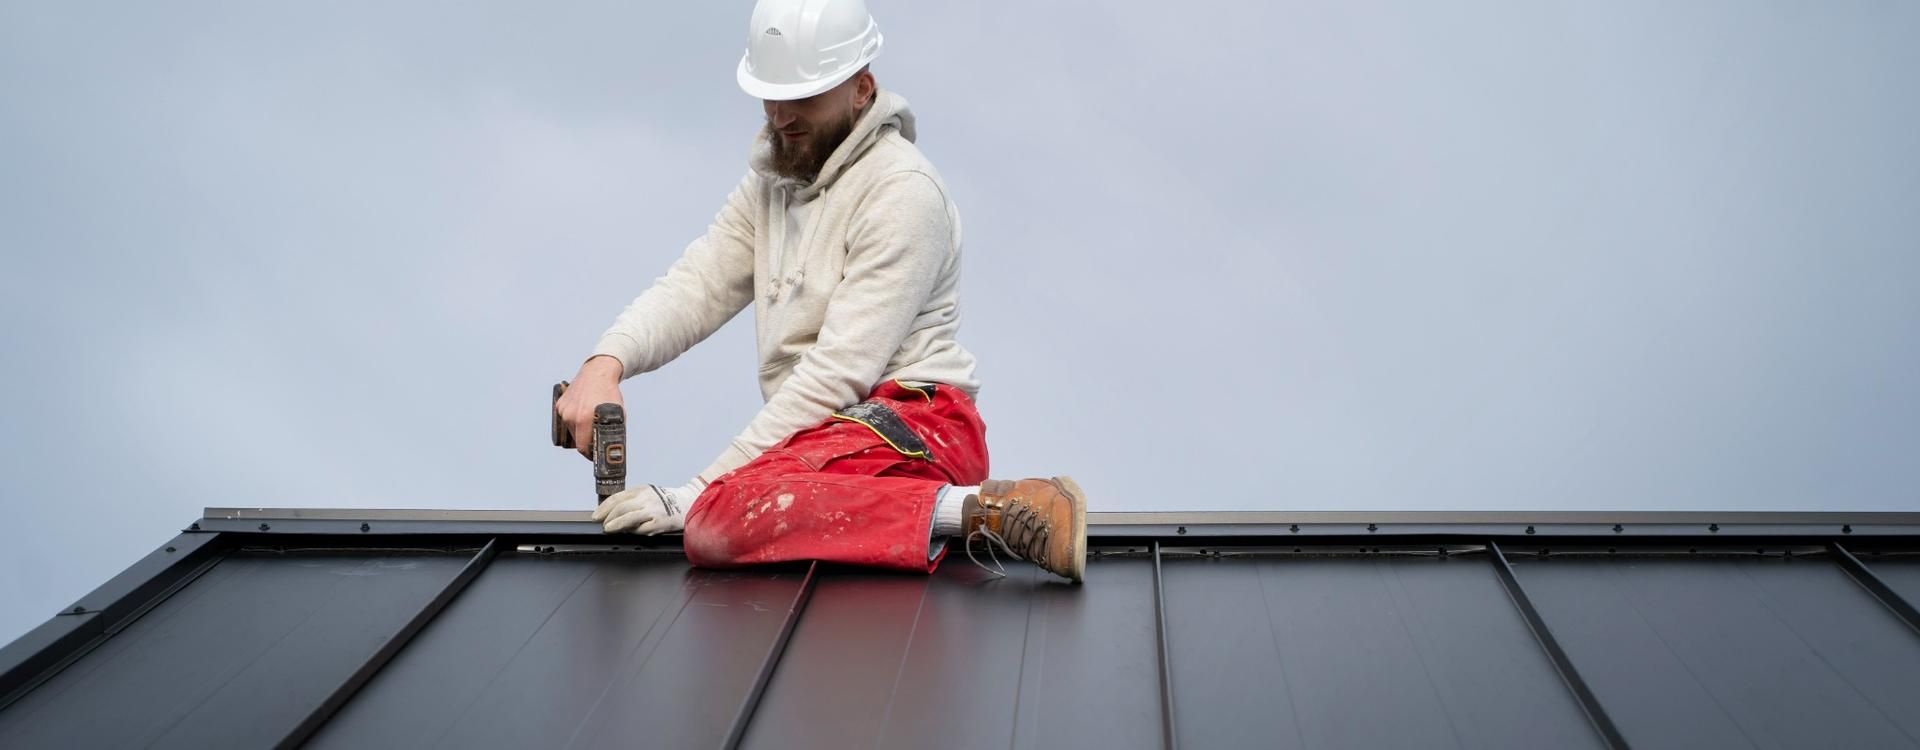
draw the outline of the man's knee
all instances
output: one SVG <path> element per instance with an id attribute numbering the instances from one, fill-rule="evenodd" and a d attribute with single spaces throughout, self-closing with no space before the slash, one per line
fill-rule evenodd
<path id="1" fill-rule="evenodd" d="M 763 454 L 763 458 L 729 474 L 708 487 L 689 509 L 683 530 L 683 548 L 691 564 L 703 567 L 726 567 L 742 565 L 742 556 L 750 554 L 759 543 L 752 533 L 755 529 L 741 524 L 759 503 L 791 473 L 799 469 L 790 457 L 775 458 Z"/>
<path id="2" fill-rule="evenodd" d="M 690 563 L 702 567 L 721 567 L 732 562 L 731 545 L 726 533 L 725 518 L 716 518 L 712 513 L 700 512 L 689 512 L 683 532 L 683 549 Z M 696 506 L 696 510 L 711 510 L 703 507 L 711 504 L 704 502 Z"/>

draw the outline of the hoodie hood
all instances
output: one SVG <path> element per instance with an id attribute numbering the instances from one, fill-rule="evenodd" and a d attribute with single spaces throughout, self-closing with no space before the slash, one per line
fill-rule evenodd
<path id="1" fill-rule="evenodd" d="M 794 199 L 803 202 L 809 201 L 831 186 L 841 174 L 890 131 L 897 132 L 910 143 L 916 139 L 915 119 L 905 98 L 881 88 L 868 109 L 855 124 L 853 129 L 829 157 L 814 180 L 808 183 L 780 176 L 771 167 L 771 142 L 764 127 L 756 137 L 750 151 L 749 162 L 750 168 L 772 183 L 785 185 L 792 190 Z"/>

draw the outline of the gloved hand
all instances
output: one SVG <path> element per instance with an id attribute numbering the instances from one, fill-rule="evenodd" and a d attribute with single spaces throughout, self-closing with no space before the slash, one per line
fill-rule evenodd
<path id="1" fill-rule="evenodd" d="M 605 533 L 636 533 L 650 535 L 681 531 L 685 525 L 685 514 L 704 487 L 704 482 L 697 479 L 679 487 L 666 488 L 655 485 L 644 485 L 626 490 L 611 496 L 597 507 L 592 516 L 593 520 L 603 523 Z"/>

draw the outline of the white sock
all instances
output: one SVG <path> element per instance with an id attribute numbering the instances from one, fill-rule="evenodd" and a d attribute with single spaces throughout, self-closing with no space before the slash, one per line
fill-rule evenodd
<path id="1" fill-rule="evenodd" d="M 954 486 L 950 485 L 943 488 L 939 494 L 933 516 L 932 537 L 956 536 L 962 532 L 964 499 L 969 495 L 979 493 L 979 486 Z"/>
<path id="2" fill-rule="evenodd" d="M 969 494 L 978 494 L 979 486 L 958 487 L 949 485 L 942 488 L 936 498 L 936 507 L 932 516 L 929 543 L 928 560 L 933 560 L 945 546 L 948 537 L 955 536 L 962 532 L 964 501 Z"/>

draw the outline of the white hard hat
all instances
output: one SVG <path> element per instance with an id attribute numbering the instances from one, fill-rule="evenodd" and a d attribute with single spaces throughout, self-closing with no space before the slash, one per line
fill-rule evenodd
<path id="1" fill-rule="evenodd" d="M 759 0 L 752 11 L 747 49 L 737 69 L 737 83 L 748 94 L 758 99 L 780 101 L 800 99 L 820 94 L 847 80 L 880 54 L 883 39 L 877 25 L 869 13 L 864 0 Z"/>

